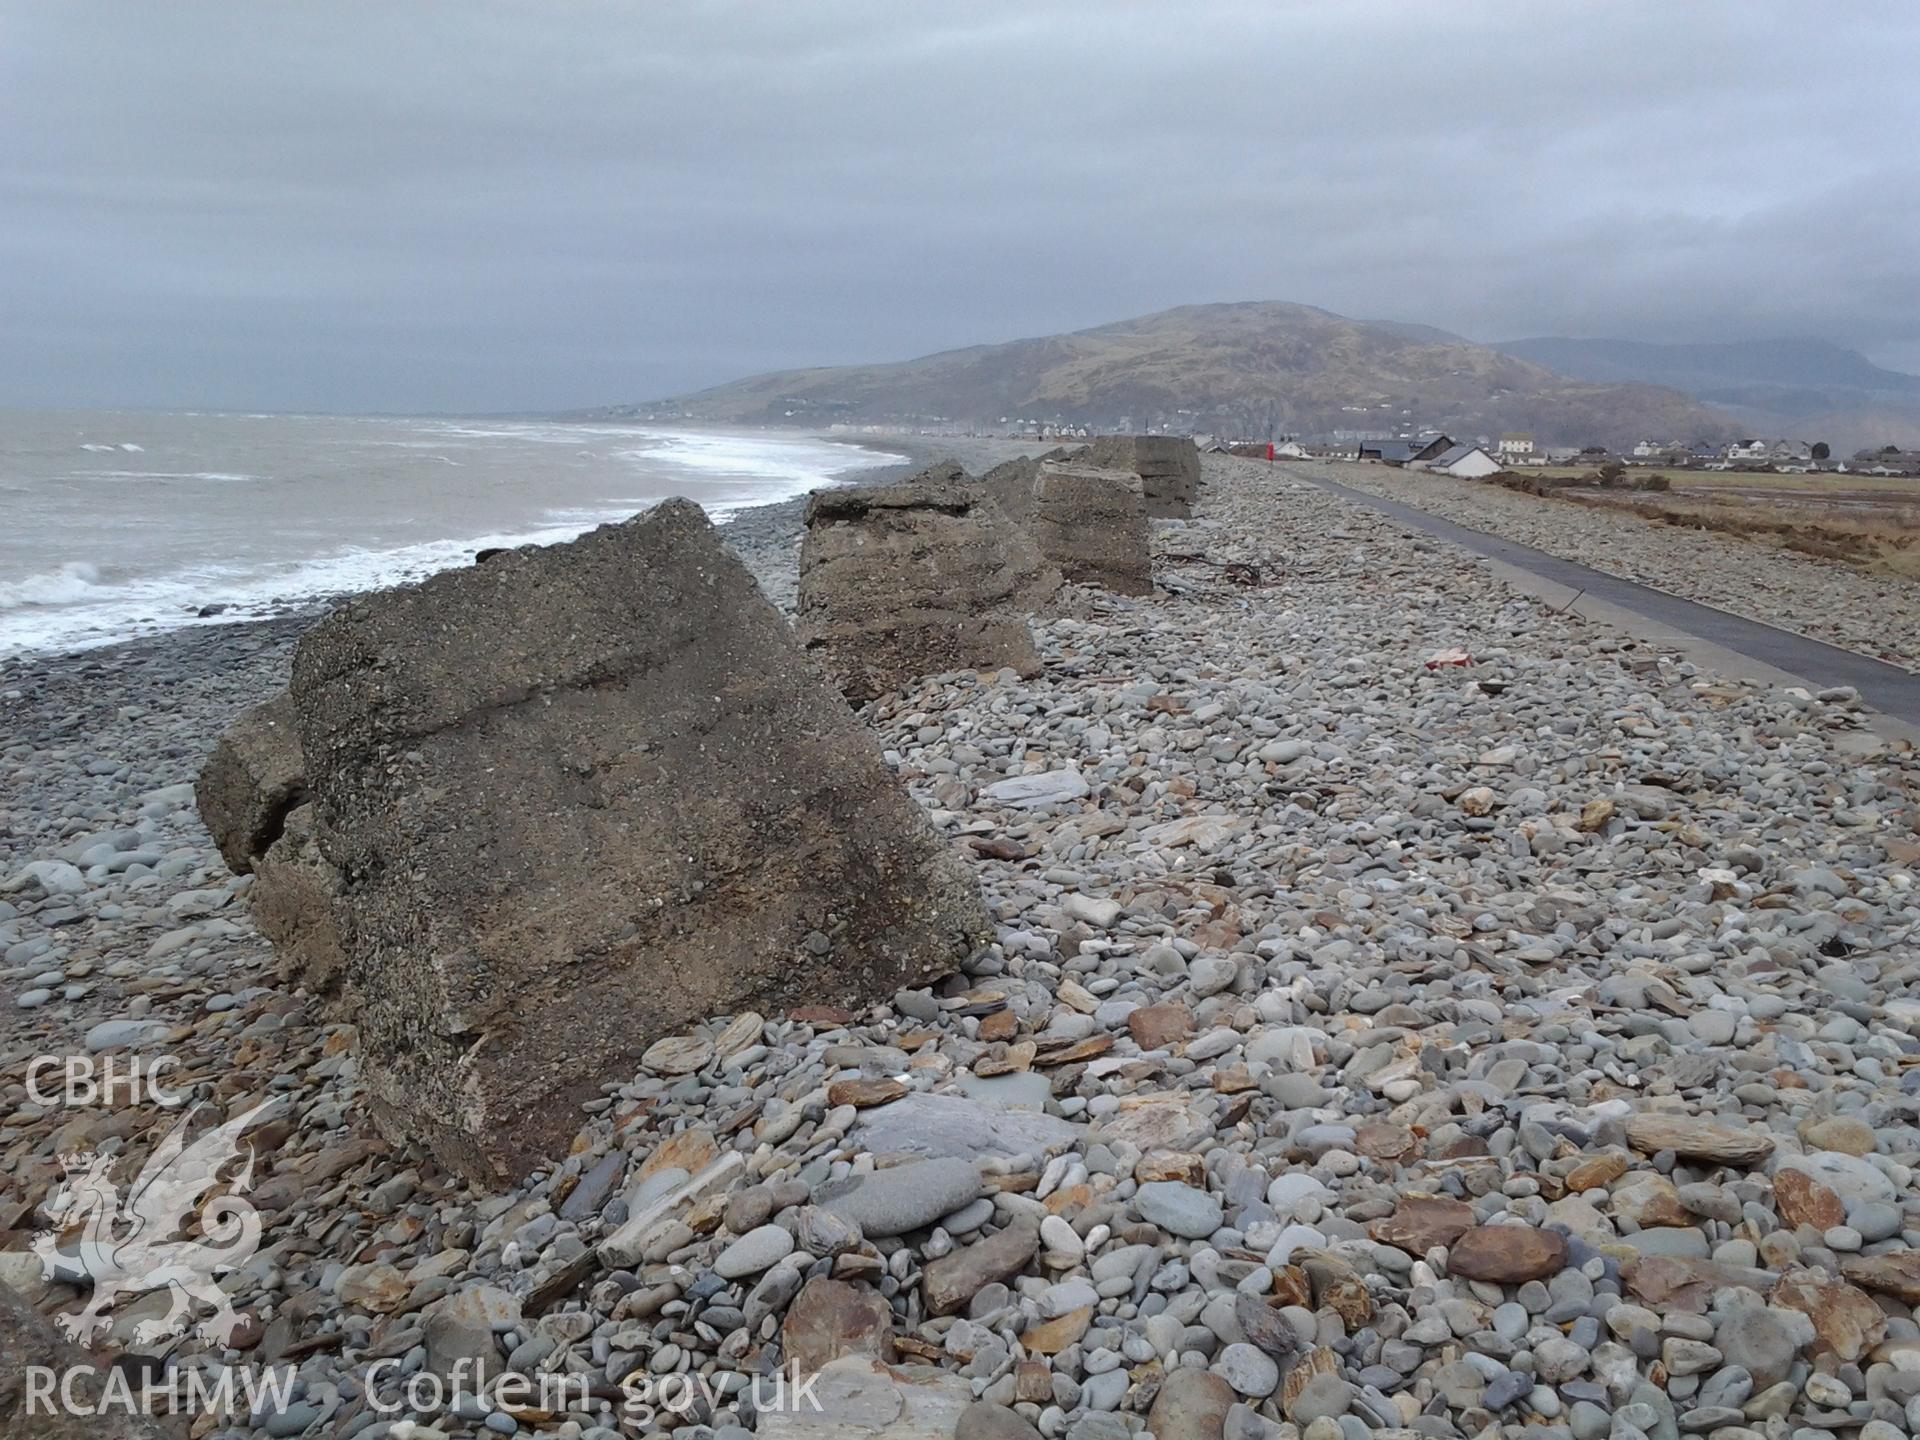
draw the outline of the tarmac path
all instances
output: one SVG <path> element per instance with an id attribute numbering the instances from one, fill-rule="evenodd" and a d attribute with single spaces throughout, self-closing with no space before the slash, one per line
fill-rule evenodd
<path id="1" fill-rule="evenodd" d="M 1561 587 L 1583 615 L 1620 622 L 1644 638 L 1683 649 L 1709 647 L 1699 656 L 1719 669 L 1743 673 L 1727 659 L 1741 657 L 1771 673 L 1758 677 L 1817 688 L 1852 686 L 1866 706 L 1908 727 L 1920 727 L 1920 676 L 1904 668 L 1653 588 L 1437 516 L 1405 503 L 1360 491 L 1302 467 L 1289 469 L 1289 476 L 1305 479 L 1353 503 L 1373 509 L 1420 531 L 1488 557 L 1508 580 L 1529 577 L 1538 583 L 1521 587 L 1552 599 L 1551 587 Z"/>

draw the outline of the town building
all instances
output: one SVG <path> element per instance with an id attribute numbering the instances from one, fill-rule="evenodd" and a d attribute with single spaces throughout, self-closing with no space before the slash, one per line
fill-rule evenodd
<path id="1" fill-rule="evenodd" d="M 1479 478 L 1499 472 L 1504 467 L 1480 445 L 1456 444 L 1432 458 L 1411 463 L 1408 468 L 1446 474 L 1460 478 Z"/>
<path id="2" fill-rule="evenodd" d="M 1457 444 L 1451 436 L 1440 433 L 1403 440 L 1361 442 L 1358 456 L 1360 460 L 1400 466 L 1431 460 Z"/>

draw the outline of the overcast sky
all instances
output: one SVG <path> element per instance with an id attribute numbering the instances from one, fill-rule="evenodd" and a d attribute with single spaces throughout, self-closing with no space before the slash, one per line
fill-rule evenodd
<path id="1" fill-rule="evenodd" d="M 660 396 L 774 367 L 884 359 L 1081 327 L 1194 301 L 1283 298 L 1366 318 L 1416 319 L 1486 340 L 1553 333 L 1681 340 L 1816 334 L 1920 371 L 1919 7 L 1909 1 L 1323 0 L 1301 3 L 816 0 L 789 4 L 524 3 L 0 0 L 0 404 L 387 410 L 544 409 Z"/>

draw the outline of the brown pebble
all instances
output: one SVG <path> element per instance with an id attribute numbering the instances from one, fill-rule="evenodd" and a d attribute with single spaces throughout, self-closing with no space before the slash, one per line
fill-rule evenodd
<path id="1" fill-rule="evenodd" d="M 858 1078 L 832 1082 L 827 1089 L 827 1102 L 832 1106 L 851 1105 L 861 1109 L 899 1099 L 908 1093 L 908 1087 L 900 1081 L 890 1078 Z"/>
<path id="2" fill-rule="evenodd" d="M 1448 1275 L 1510 1286 L 1548 1278 L 1566 1267 L 1568 1249 L 1566 1237 L 1560 1233 L 1518 1225 L 1478 1226 L 1462 1234 L 1449 1249 Z"/>

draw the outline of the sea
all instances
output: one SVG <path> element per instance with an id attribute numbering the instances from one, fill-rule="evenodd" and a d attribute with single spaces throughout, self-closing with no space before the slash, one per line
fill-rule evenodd
<path id="1" fill-rule="evenodd" d="M 636 424 L 523 420 L 121 412 L 0 412 L 0 657 L 72 651 L 184 627 L 276 614 L 322 598 L 409 581 L 470 560 L 480 547 L 556 543 L 678 495 L 694 500 L 719 524 L 746 508 L 784 500 L 907 458 L 823 437 L 742 430 L 683 430 Z"/>

